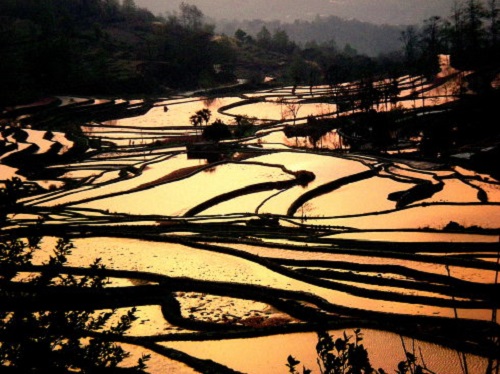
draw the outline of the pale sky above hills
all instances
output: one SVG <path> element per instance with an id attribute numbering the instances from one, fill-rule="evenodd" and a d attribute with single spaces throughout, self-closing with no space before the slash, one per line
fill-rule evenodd
<path id="1" fill-rule="evenodd" d="M 326 16 L 333 15 L 348 19 L 354 18 L 362 21 L 380 24 L 419 24 L 425 19 L 435 15 L 446 17 L 450 14 L 454 0 L 251 0 L 183 0 L 189 4 L 196 5 L 207 16 L 214 19 L 258 19 L 271 20 L 278 19 L 284 22 L 292 22 L 296 19 L 311 19 L 318 15 Z M 149 9 L 155 14 L 177 11 L 182 0 L 135 0 L 138 6 Z"/>

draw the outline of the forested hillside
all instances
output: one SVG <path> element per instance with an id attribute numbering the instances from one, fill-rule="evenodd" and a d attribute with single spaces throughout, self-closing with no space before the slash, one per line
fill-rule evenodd
<path id="1" fill-rule="evenodd" d="M 178 16 L 160 20 L 147 10 L 137 8 L 133 0 L 94 0 L 76 1 L 54 0 L 41 1 L 21 0 L 0 2 L 0 12 L 2 19 L 0 34 L 0 47 L 2 54 L 0 61 L 0 103 L 9 103 L 32 99 L 38 96 L 57 93 L 88 94 L 97 93 L 105 94 L 154 93 L 166 86 L 173 88 L 202 85 L 214 85 L 233 80 L 233 76 L 225 74 L 224 65 L 232 60 L 224 50 L 223 44 L 214 39 L 213 28 L 204 22 L 202 13 L 195 7 L 186 5 L 181 8 Z M 217 71 L 213 68 L 217 63 L 222 67 Z"/>
<path id="2" fill-rule="evenodd" d="M 161 16 L 155 16 L 149 11 L 138 7 L 133 0 L 89 0 L 85 1 L 47 0 L 42 2 L 32 0 L 0 1 L 1 26 L 0 31 L 0 108 L 54 95 L 82 95 L 139 96 L 164 94 L 173 90 L 200 89 L 236 84 L 239 78 L 251 83 L 261 84 L 267 75 L 279 84 L 335 84 L 342 81 L 400 76 L 404 74 L 424 74 L 429 77 L 438 71 L 437 54 L 450 54 L 453 66 L 459 69 L 489 68 L 489 80 L 494 73 L 499 54 L 498 41 L 498 9 L 494 1 L 485 6 L 478 0 L 467 0 L 457 6 L 448 18 L 430 17 L 419 26 L 408 26 L 403 29 L 345 21 L 332 17 L 288 24 L 256 22 L 212 25 L 198 7 L 183 3 L 177 11 Z M 224 35 L 215 31 L 226 26 Z M 347 35 L 358 42 L 350 45 Z M 384 54 L 374 53 L 379 50 L 386 50 Z"/>

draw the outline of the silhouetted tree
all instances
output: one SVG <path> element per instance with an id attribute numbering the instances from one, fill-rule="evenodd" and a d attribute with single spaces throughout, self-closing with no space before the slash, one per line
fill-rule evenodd
<path id="1" fill-rule="evenodd" d="M 243 43 L 252 43 L 254 42 L 253 38 L 244 31 L 240 29 L 237 29 L 234 35 L 237 40 Z"/>
<path id="2" fill-rule="evenodd" d="M 205 108 L 203 109 L 198 111 L 195 113 L 201 117 L 201 118 L 205 123 L 205 125 L 208 125 L 208 123 L 211 117 L 211 112 L 209 109 Z"/>
<path id="3" fill-rule="evenodd" d="M 293 120 L 293 124 L 295 125 L 298 114 L 299 111 L 302 106 L 303 105 L 299 102 L 294 100 L 288 100 L 284 98 L 281 98 L 276 102 L 281 106 L 282 118 L 284 121 L 287 117 L 291 117 Z"/>
<path id="4" fill-rule="evenodd" d="M 204 15 L 200 9 L 197 6 L 182 2 L 179 7 L 180 11 L 179 19 L 182 26 L 187 29 L 193 31 L 197 31 L 201 29 L 203 25 Z"/>
<path id="5" fill-rule="evenodd" d="M 500 23 L 500 11 L 498 7 L 498 3 L 497 0 L 488 0 L 487 9 L 487 16 L 489 24 L 489 32 L 488 34 L 490 47 L 495 48 L 497 47 L 499 42 L 498 37 L 499 39 Z"/>
<path id="6" fill-rule="evenodd" d="M 483 34 L 482 30 L 483 24 L 483 19 L 486 15 L 486 11 L 482 2 L 478 0 L 467 0 L 464 9 L 464 24 L 466 35 L 466 44 L 465 49 L 472 52 L 480 48 L 483 44 Z"/>
<path id="7" fill-rule="evenodd" d="M 290 82 L 293 86 L 292 91 L 292 95 L 296 94 L 295 93 L 296 87 L 302 83 L 304 83 L 307 76 L 307 71 L 308 69 L 306 61 L 299 55 L 295 54 L 287 70 L 287 77 Z"/>
<path id="8" fill-rule="evenodd" d="M 316 345 L 317 359 L 318 367 L 321 374 L 388 374 L 383 368 L 374 369 L 371 364 L 369 358 L 369 353 L 362 343 L 363 339 L 363 335 L 360 329 L 355 329 L 353 335 L 348 335 L 345 331 L 341 336 L 334 340 L 332 336 L 325 331 L 317 331 L 318 341 Z M 422 357 L 417 357 L 414 352 L 409 352 L 403 344 L 404 351 L 406 355 L 405 359 L 399 362 L 397 367 L 396 374 L 431 374 L 434 372 L 427 368 Z M 290 374 L 312 374 L 311 370 L 305 367 L 299 372 L 296 368 L 301 362 L 289 354 L 286 365 Z M 422 364 L 418 363 L 422 360 Z"/>
<path id="9" fill-rule="evenodd" d="M 199 115 L 195 113 L 196 114 L 191 115 L 190 118 L 190 122 L 197 130 L 198 126 L 201 126 L 203 122 L 203 119 Z"/>
<path id="10" fill-rule="evenodd" d="M 381 94 L 379 90 L 375 87 L 373 79 L 362 79 L 359 84 L 359 88 L 358 95 L 359 103 L 358 107 L 363 111 L 367 112 L 371 110 L 374 105 L 378 105 L 380 98 Z"/>
<path id="11" fill-rule="evenodd" d="M 481 62 L 482 62 L 486 38 L 483 27 L 484 19 L 487 15 L 483 3 L 478 0 L 467 0 L 464 4 L 456 5 L 453 11 L 450 28 L 451 32 L 451 46 L 453 65 L 460 69 L 469 69 Z"/>
<path id="12" fill-rule="evenodd" d="M 236 128 L 234 131 L 234 135 L 240 138 L 246 136 L 252 135 L 256 126 L 255 125 L 256 118 L 254 117 L 250 117 L 239 115 L 235 117 Z"/>
<path id="13" fill-rule="evenodd" d="M 405 59 L 405 63 L 407 68 L 411 73 L 411 74 L 415 74 L 417 69 L 417 63 L 419 55 L 418 43 L 419 39 L 417 29 L 413 26 L 408 26 L 401 34 L 401 40 L 403 44 L 403 47 Z"/>
<path id="14" fill-rule="evenodd" d="M 130 355 L 108 335 L 99 331 L 106 327 L 112 334 L 123 335 L 130 329 L 132 322 L 136 319 L 135 308 L 120 316 L 117 322 L 112 322 L 116 312 L 98 312 L 91 310 L 66 310 L 62 308 L 34 311 L 13 306 L 9 308 L 9 301 L 14 297 L 37 300 L 37 292 L 43 291 L 54 286 L 63 287 L 102 289 L 107 282 L 105 277 L 98 273 L 105 268 L 98 259 L 89 267 L 96 273 L 78 278 L 70 274 L 62 275 L 60 271 L 67 261 L 67 256 L 71 254 L 73 247 L 72 243 L 65 239 L 59 239 L 48 262 L 29 279 L 20 283 L 26 287 L 24 292 L 16 291 L 19 281 L 13 281 L 19 270 L 31 264 L 33 253 L 39 249 L 40 238 L 34 237 L 21 239 L 2 236 L 0 240 L 0 278 L 1 286 L 0 297 L 6 300 L 0 313 L 0 367 L 2 372 L 29 373 L 66 373 L 70 372 L 91 373 L 114 373 L 124 371 L 130 371 L 143 373 L 146 368 L 145 362 L 149 359 L 148 355 L 141 357 L 135 367 L 118 369 L 118 365 Z M 59 300 L 63 305 L 65 300 Z"/>
<path id="15" fill-rule="evenodd" d="M 440 17 L 434 16 L 424 21 L 424 24 L 421 32 L 420 41 L 420 50 L 426 52 L 421 54 L 420 61 L 420 69 L 424 75 L 428 78 L 435 76 L 439 72 L 438 55 L 445 52 L 443 42 L 443 32 L 442 21 Z"/>
<path id="16" fill-rule="evenodd" d="M 3 223 L 8 213 L 13 213 L 17 204 L 17 200 L 24 196 L 23 189 L 23 183 L 20 178 L 16 177 L 5 181 L 3 186 L 0 190 L 0 224 Z"/>
<path id="17" fill-rule="evenodd" d="M 270 31 L 266 28 L 268 27 L 263 26 L 256 36 L 256 41 L 259 46 L 264 49 L 269 49 L 271 45 L 272 37 Z"/>
<path id="18" fill-rule="evenodd" d="M 207 140 L 218 142 L 221 140 L 231 138 L 232 134 L 227 125 L 223 123 L 219 118 L 214 123 L 208 126 L 203 130 L 202 137 Z"/>
<path id="19" fill-rule="evenodd" d="M 199 110 L 192 115 L 190 117 L 190 123 L 196 128 L 203 125 L 204 122 L 207 126 L 211 116 L 211 111 L 207 108 Z"/>
<path id="20" fill-rule="evenodd" d="M 134 11 L 137 7 L 134 0 L 123 0 L 122 3 L 122 7 L 125 12 L 130 12 Z"/>
<path id="21" fill-rule="evenodd" d="M 294 44 L 290 41 L 289 37 L 286 31 L 277 29 L 279 30 L 275 30 L 271 38 L 271 48 L 275 51 L 283 53 L 289 53 L 294 48 Z"/>

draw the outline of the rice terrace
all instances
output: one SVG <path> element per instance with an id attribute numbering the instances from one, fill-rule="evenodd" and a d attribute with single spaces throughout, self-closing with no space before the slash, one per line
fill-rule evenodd
<path id="1" fill-rule="evenodd" d="M 454 68 L 448 54 L 439 54 L 439 70 L 433 76 L 412 73 L 374 79 L 284 84 L 270 76 L 257 84 L 246 79 L 213 88 L 169 91 L 158 95 L 51 95 L 26 104 L 5 106 L 0 118 L 0 300 L 0 355 L 4 372 L 31 372 L 22 356 L 41 361 L 55 358 L 64 362 L 64 355 L 76 354 L 78 359 L 57 372 L 99 372 L 85 369 L 87 361 L 99 362 L 104 369 L 158 373 L 317 373 L 320 342 L 325 331 L 333 336 L 332 348 L 342 353 L 341 340 L 355 350 L 362 344 L 376 373 L 499 373 L 500 186 L 498 120 L 499 66 L 478 71 Z M 488 76 L 488 93 L 477 93 L 475 83 Z M 372 373 L 364 368 L 348 373 Z M 22 346 L 24 338 L 33 344 Z"/>

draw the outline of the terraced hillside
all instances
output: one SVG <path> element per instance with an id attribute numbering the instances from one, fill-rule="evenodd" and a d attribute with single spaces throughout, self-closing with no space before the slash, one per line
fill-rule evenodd
<path id="1" fill-rule="evenodd" d="M 3 115 L 0 143 L 0 175 L 7 190 L 16 192 L 14 204 L 5 204 L 1 238 L 42 236 L 41 248 L 33 254 L 32 266 L 21 269 L 4 301 L 14 301 L 30 289 L 25 276 L 42 271 L 59 236 L 70 238 L 75 247 L 58 273 L 79 276 L 94 273 L 93 260 L 99 257 L 106 268 L 98 271 L 110 281 L 105 288 L 91 293 L 55 284 L 11 306 L 36 310 L 93 308 L 100 310 L 137 308 L 138 318 L 125 336 L 105 335 L 132 352 L 132 358 L 150 352 L 149 372 L 174 372 L 284 372 L 287 354 L 300 357 L 310 368 L 315 366 L 314 331 L 364 328 L 373 363 L 392 371 L 401 357 L 400 336 L 417 339 L 427 363 L 435 372 L 460 373 L 465 364 L 471 373 L 484 373 L 490 362 L 498 362 L 498 348 L 500 185 L 493 172 L 469 169 L 465 154 L 450 146 L 448 157 L 415 157 L 425 140 L 417 127 L 422 118 L 434 118 L 452 111 L 458 96 L 454 87 L 465 75 L 455 72 L 430 83 L 419 77 L 400 77 L 397 92 L 389 93 L 395 82 L 376 82 L 374 86 L 381 95 L 367 106 L 362 87 L 353 84 L 340 87 L 284 87 L 217 98 L 202 94 L 165 97 L 153 102 L 67 98 L 59 98 L 57 103 Z M 206 125 L 193 126 L 190 116 L 203 109 L 211 111 L 210 123 L 219 120 L 228 125 L 233 137 L 217 142 L 206 141 L 202 135 Z M 382 143 L 376 125 L 365 127 L 375 113 L 389 116 L 398 112 L 398 127 L 390 127 Z M 469 160 L 495 149 L 493 137 L 489 148 L 467 147 Z"/>

